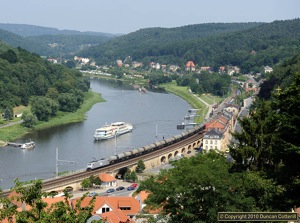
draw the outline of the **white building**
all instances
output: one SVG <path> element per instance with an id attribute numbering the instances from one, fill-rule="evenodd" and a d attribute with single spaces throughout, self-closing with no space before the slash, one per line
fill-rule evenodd
<path id="1" fill-rule="evenodd" d="M 221 152 L 222 150 L 222 144 L 223 134 L 217 130 L 215 129 L 209 130 L 211 131 L 206 132 L 203 138 L 203 149 L 204 151 L 215 150 L 217 152 Z"/>

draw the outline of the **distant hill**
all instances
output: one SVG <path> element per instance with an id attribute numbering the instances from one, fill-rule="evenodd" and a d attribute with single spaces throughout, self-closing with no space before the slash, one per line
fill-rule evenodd
<path id="1" fill-rule="evenodd" d="M 203 24 L 187 26 L 169 29 L 157 28 L 143 29 L 130 34 L 115 38 L 104 44 L 87 49 L 82 52 L 82 56 L 95 58 L 97 64 L 106 63 L 111 63 L 118 59 L 123 59 L 128 56 L 131 56 L 133 60 L 141 61 L 147 64 L 151 61 L 168 64 L 176 64 L 182 66 L 189 60 L 193 60 L 197 66 L 211 66 L 215 68 L 222 65 L 234 65 L 242 68 L 242 72 L 259 71 L 260 67 L 268 65 L 272 66 L 281 60 L 294 55 L 300 51 L 300 19 L 277 21 L 270 23 L 261 23 Z"/>
<path id="2" fill-rule="evenodd" d="M 171 53 L 173 58 L 182 57 L 181 53 L 179 54 L 172 49 L 172 44 L 181 47 L 180 51 L 184 52 L 186 51 L 185 47 L 186 43 L 191 43 L 204 38 L 220 36 L 226 33 L 230 33 L 253 28 L 261 25 L 264 23 L 208 23 L 206 24 L 198 24 L 172 28 L 146 28 L 116 38 L 104 44 L 89 49 L 82 52 L 82 55 L 89 57 L 94 57 L 100 63 L 107 63 L 110 58 L 117 59 L 128 57 L 128 55 L 132 56 L 135 60 L 142 60 L 148 57 L 154 57 L 157 62 L 157 60 L 162 61 L 158 57 L 164 56 Z M 174 54 L 168 51 L 174 51 Z"/>
<path id="3" fill-rule="evenodd" d="M 51 49 L 51 48 L 44 44 L 45 45 L 36 42 L 34 41 L 28 40 L 25 38 L 19 35 L 12 33 L 8 31 L 2 30 L 0 28 L 0 40 L 14 47 L 20 47 L 29 51 L 32 52 L 42 55 L 48 55 L 53 53 Z"/>
<path id="4" fill-rule="evenodd" d="M 45 27 L 32 25 L 20 24 L 19 24 L 0 23 L 0 29 L 8 31 L 24 37 L 33 36 L 54 35 L 95 35 L 99 36 L 114 37 L 119 35 L 117 35 L 108 33 L 96 32 L 83 32 L 72 30 L 61 30 L 54 28 Z"/>
<path id="5" fill-rule="evenodd" d="M 70 30 L 60 30 L 56 29 L 37 26 L 28 25 L 8 24 L 0 24 L 0 40 L 1 40 L 15 47 L 20 47 L 27 50 L 38 54 L 43 56 L 56 57 L 60 56 L 61 54 L 65 57 L 75 54 L 80 51 L 88 47 L 97 45 L 105 42 L 116 36 L 112 34 L 91 32 L 82 32 Z"/>

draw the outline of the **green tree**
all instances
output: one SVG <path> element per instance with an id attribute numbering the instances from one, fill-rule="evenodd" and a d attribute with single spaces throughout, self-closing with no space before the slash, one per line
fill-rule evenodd
<path id="1" fill-rule="evenodd" d="M 278 131 L 276 127 L 274 117 L 274 112 L 271 108 L 269 102 L 257 100 L 254 104 L 255 110 L 251 112 L 249 118 L 245 117 L 238 119 L 242 129 L 241 133 L 237 132 L 233 133 L 233 137 L 238 141 L 230 145 L 230 152 L 235 161 L 235 167 L 240 170 L 248 170 L 246 169 L 257 171 L 274 171 L 279 162 L 274 160 L 274 154 L 272 149 L 278 142 Z"/>
<path id="2" fill-rule="evenodd" d="M 42 192 L 42 183 L 40 180 L 34 181 L 29 185 L 22 184 L 18 179 L 15 182 L 14 190 L 16 191 L 17 195 L 10 198 L 0 196 L 0 201 L 3 206 L 2 206 L 0 214 L 0 220 L 9 219 L 15 219 L 15 222 L 20 223 L 35 223 L 33 222 L 41 223 L 45 222 L 54 223 L 77 223 L 86 222 L 91 217 L 95 199 L 92 199 L 87 207 L 83 209 L 81 207 L 81 203 L 86 195 L 85 195 L 80 199 L 78 199 L 74 207 L 70 207 L 70 201 L 71 195 L 65 190 L 65 200 L 57 203 L 53 204 L 49 207 L 46 202 L 43 201 L 43 198 L 48 197 L 52 197 L 51 193 Z M 14 205 L 10 205 L 16 200 L 30 206 L 30 208 L 22 211 L 21 212 L 17 211 L 17 207 Z"/>
<path id="3" fill-rule="evenodd" d="M 146 168 L 143 160 L 139 160 L 136 167 L 136 173 L 142 173 L 145 169 Z"/>
<path id="4" fill-rule="evenodd" d="M 97 176 L 91 175 L 89 178 L 89 179 L 92 184 L 93 185 L 97 186 L 101 186 L 102 182 L 100 178 Z"/>
<path id="5" fill-rule="evenodd" d="M 137 180 L 138 179 L 135 171 L 132 171 L 130 174 L 130 179 L 132 182 L 136 182 Z"/>
<path id="6" fill-rule="evenodd" d="M 58 96 L 57 100 L 59 104 L 59 110 L 67 112 L 72 112 L 77 110 L 78 107 L 79 109 L 80 104 L 77 100 L 77 98 L 74 94 L 68 93 L 62 93 Z"/>
<path id="7" fill-rule="evenodd" d="M 210 152 L 206 154 L 200 154 L 194 157 L 181 159 L 173 163 L 174 168 L 167 170 L 162 170 L 158 176 L 153 176 L 144 181 L 140 185 L 139 190 L 145 190 L 150 192 L 146 202 L 152 209 L 161 208 L 164 215 L 169 215 L 172 222 L 200 222 L 213 223 L 217 222 L 218 212 L 227 211 L 250 211 L 269 210 L 269 204 L 272 204 L 273 195 L 274 191 L 278 194 L 280 191 L 272 181 L 265 180 L 257 174 L 249 172 L 239 173 L 231 173 L 231 164 L 226 161 L 225 157 L 214 152 Z M 259 181 L 259 186 L 255 183 Z"/>
<path id="8" fill-rule="evenodd" d="M 6 107 L 4 110 L 4 119 L 7 120 L 12 120 L 14 116 L 13 109 L 12 107 Z"/>
<path id="9" fill-rule="evenodd" d="M 41 121 L 48 121 L 50 117 L 52 117 L 56 115 L 59 106 L 57 102 L 49 98 L 40 96 L 36 96 L 38 97 L 35 97 L 30 100 L 31 108 L 31 112 Z"/>
<path id="10" fill-rule="evenodd" d="M 28 111 L 24 111 L 22 114 L 21 118 L 23 121 L 23 123 L 22 123 L 25 127 L 30 128 L 31 128 L 38 122 L 37 117 L 30 112 Z"/>
<path id="11" fill-rule="evenodd" d="M 280 166 L 270 175 L 275 178 L 279 184 L 283 185 L 286 191 L 284 195 L 284 202 L 286 206 L 300 206 L 300 201 L 293 195 L 299 193 L 300 193 L 300 167 L 297 165 L 300 161 L 300 127 L 299 129 L 300 117 L 299 113 L 300 105 L 300 73 L 298 69 L 294 69 L 293 75 L 289 79 L 293 80 L 290 85 L 279 93 L 276 92 L 272 101 L 272 108 L 275 112 L 276 122 L 273 124 L 276 125 L 278 136 L 278 143 L 273 147 L 274 159 L 275 161 L 280 163 Z M 294 68 L 300 67 L 300 56 Z"/>
<path id="12" fill-rule="evenodd" d="M 16 63 L 18 60 L 17 54 L 11 49 L 8 50 L 0 55 L 0 58 L 7 60 L 10 63 Z"/>
<path id="13" fill-rule="evenodd" d="M 92 183 L 90 179 L 88 178 L 84 179 L 83 179 L 81 183 L 82 189 L 86 189 L 92 187 Z"/>

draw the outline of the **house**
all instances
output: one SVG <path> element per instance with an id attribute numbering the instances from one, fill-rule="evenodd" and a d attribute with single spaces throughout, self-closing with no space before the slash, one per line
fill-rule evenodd
<path id="1" fill-rule="evenodd" d="M 244 84 L 244 89 L 246 92 L 250 92 L 251 91 L 256 92 L 258 89 L 258 85 L 256 81 L 252 78 L 248 79 Z"/>
<path id="2" fill-rule="evenodd" d="M 122 67 L 123 65 L 123 64 L 122 60 L 116 60 L 117 65 L 118 67 Z"/>
<path id="3" fill-rule="evenodd" d="M 228 112 L 232 113 L 234 117 L 236 117 L 239 111 L 240 107 L 240 106 L 236 104 L 231 104 L 233 103 L 229 104 L 229 103 L 225 105 L 223 109 Z"/>
<path id="4" fill-rule="evenodd" d="M 162 67 L 161 66 L 159 63 L 152 62 L 149 64 L 151 68 L 158 70 Z"/>
<path id="5" fill-rule="evenodd" d="M 102 173 L 101 174 L 100 172 L 99 177 L 102 183 L 101 182 L 101 186 L 106 187 L 113 187 L 117 186 L 117 182 L 116 178 L 104 172 Z"/>
<path id="6" fill-rule="evenodd" d="M 227 74 L 231 76 L 234 74 L 239 73 L 240 73 L 240 68 L 239 68 L 236 66 L 229 66 L 228 69 Z"/>
<path id="7" fill-rule="evenodd" d="M 210 71 L 213 69 L 211 67 L 207 66 L 202 66 L 200 69 L 200 71 Z"/>
<path id="8" fill-rule="evenodd" d="M 57 59 L 53 58 L 49 58 L 46 60 L 52 63 L 57 64 L 58 63 Z"/>
<path id="9" fill-rule="evenodd" d="M 132 68 L 142 67 L 143 65 L 143 63 L 141 62 L 133 61 L 132 64 Z"/>
<path id="10" fill-rule="evenodd" d="M 140 192 L 140 193 L 135 196 L 135 199 L 139 202 L 140 206 L 140 208 L 142 211 L 145 206 L 146 206 L 145 201 L 147 198 L 149 194 L 149 192 L 143 191 Z"/>
<path id="11" fill-rule="evenodd" d="M 273 68 L 269 67 L 270 66 L 265 66 L 264 68 L 264 72 L 267 73 L 273 72 Z"/>
<path id="12" fill-rule="evenodd" d="M 141 211 L 139 202 L 134 198 L 132 197 L 115 197 L 117 196 L 107 197 L 103 196 L 103 197 L 99 196 L 95 197 L 94 207 L 92 213 L 93 215 L 97 215 L 101 217 L 103 219 L 105 219 L 109 222 L 117 223 L 124 222 L 129 222 L 131 223 L 130 219 Z M 82 200 L 81 204 L 81 208 L 84 208 L 88 206 L 93 198 L 91 197 L 86 197 Z M 76 198 L 71 201 L 73 207 L 75 207 L 77 200 L 82 198 Z M 109 221 L 107 220 L 110 219 L 117 219 L 114 217 L 120 218 L 121 221 Z"/>
<path id="13" fill-rule="evenodd" d="M 223 134 L 219 131 L 216 129 L 214 128 L 206 132 L 203 138 L 203 149 L 204 151 L 215 150 L 219 152 L 223 151 L 224 149 L 222 145 L 222 139 L 224 138 Z"/>
<path id="14" fill-rule="evenodd" d="M 206 129 L 209 131 L 213 129 L 215 129 L 222 133 L 225 132 L 226 128 L 226 124 L 221 122 L 221 121 L 216 118 L 206 124 Z"/>
<path id="15" fill-rule="evenodd" d="M 176 65 L 170 65 L 169 70 L 173 72 L 176 72 L 179 68 L 180 70 L 180 67 Z"/>
<path id="16" fill-rule="evenodd" d="M 188 61 L 185 66 L 185 70 L 188 71 L 195 71 L 195 63 L 194 65 L 193 61 Z"/>
<path id="17" fill-rule="evenodd" d="M 134 223 L 134 220 L 133 220 L 125 214 L 122 210 L 118 209 L 116 210 L 104 213 L 100 215 L 101 219 L 105 221 L 103 222 L 116 223 Z"/>
<path id="18" fill-rule="evenodd" d="M 224 74 L 225 72 L 226 67 L 224 66 L 220 66 L 219 69 L 219 73 L 220 73 Z"/>

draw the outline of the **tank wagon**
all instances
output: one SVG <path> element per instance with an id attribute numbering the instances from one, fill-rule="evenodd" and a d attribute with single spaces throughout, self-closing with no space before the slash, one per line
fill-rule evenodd
<path id="1" fill-rule="evenodd" d="M 127 160 L 131 158 L 137 157 L 144 154 L 150 153 L 150 152 L 158 150 L 178 142 L 195 134 L 202 134 L 205 130 L 205 125 L 195 126 L 194 128 L 171 137 L 158 142 L 154 143 L 138 148 L 115 155 L 110 156 L 107 158 L 103 158 L 99 160 L 89 162 L 87 165 L 87 169 L 86 170 L 88 171 L 101 168 L 109 165 Z"/>

